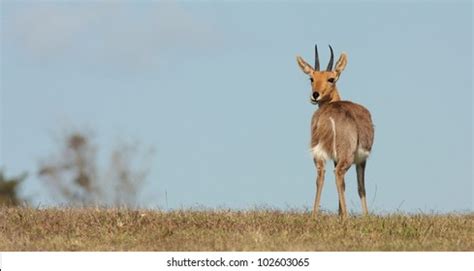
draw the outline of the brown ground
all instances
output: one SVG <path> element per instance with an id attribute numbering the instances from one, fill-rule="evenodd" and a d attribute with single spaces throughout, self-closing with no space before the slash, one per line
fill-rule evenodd
<path id="1" fill-rule="evenodd" d="M 350 251 L 399 250 L 474 251 L 474 213 L 460 214 L 432 215 L 427 214 L 411 215 L 396 214 L 384 216 L 352 217 L 343 221 L 333 214 L 320 216 L 317 220 L 311 218 L 309 213 L 303 212 L 264 210 L 240 211 L 225 210 L 219 211 L 195 211 L 191 210 L 167 212 L 146 210 L 136 211 L 121 209 L 75 209 L 71 208 L 53 209 L 11 208 L 0 207 L 0 251 L 203 251 L 319 251 L 324 250 L 335 251 L 346 250 Z"/>

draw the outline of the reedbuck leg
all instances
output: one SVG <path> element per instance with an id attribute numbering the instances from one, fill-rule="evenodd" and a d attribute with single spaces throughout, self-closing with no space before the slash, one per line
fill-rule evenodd
<path id="1" fill-rule="evenodd" d="M 340 215 L 342 212 L 341 202 L 339 200 L 338 205 L 338 211 Z M 337 162 L 335 160 L 334 162 L 334 168 L 338 167 L 337 166 Z M 345 182 L 343 182 L 343 192 L 345 192 Z M 336 181 L 337 183 L 337 178 Z"/>
<path id="2" fill-rule="evenodd" d="M 341 161 L 339 162 L 338 162 L 335 169 L 336 183 L 338 193 L 339 197 L 339 215 L 344 218 L 347 217 L 347 211 L 344 192 L 345 192 L 345 184 L 344 177 L 351 164 L 351 163 L 345 161 Z"/>
<path id="3" fill-rule="evenodd" d="M 368 211 L 366 199 L 365 182 L 365 173 L 366 161 L 356 165 L 357 178 L 358 184 L 358 191 L 361 201 L 363 213 L 364 215 L 368 215 Z"/>
<path id="4" fill-rule="evenodd" d="M 314 203 L 313 210 L 313 217 L 316 217 L 319 211 L 321 196 L 322 188 L 324 183 L 325 167 L 325 161 L 323 160 L 318 160 L 314 159 L 314 162 L 316 166 L 317 170 L 317 175 L 316 184 L 317 190 Z"/>

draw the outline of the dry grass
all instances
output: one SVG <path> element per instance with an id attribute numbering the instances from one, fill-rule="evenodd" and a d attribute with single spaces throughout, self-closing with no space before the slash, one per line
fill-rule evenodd
<path id="1" fill-rule="evenodd" d="M 195 211 L 191 210 L 167 212 L 146 210 L 138 211 L 115 209 L 48 209 L 10 208 L 2 207 L 0 211 L 0 251 L 169 251 L 279 251 L 294 250 L 298 251 L 381 250 L 399 250 L 474 251 L 473 213 L 467 214 L 432 215 L 428 214 L 410 215 L 396 214 L 385 216 L 352 217 L 342 222 L 336 215 L 324 215 L 316 220 L 310 218 L 309 213 L 303 212 L 267 210 L 241 211 Z"/>

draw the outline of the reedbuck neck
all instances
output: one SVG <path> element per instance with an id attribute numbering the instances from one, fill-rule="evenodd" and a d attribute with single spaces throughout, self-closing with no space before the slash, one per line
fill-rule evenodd
<path id="1" fill-rule="evenodd" d="M 329 46 L 331 54 L 329 63 L 325 71 L 320 71 L 318 52 L 315 45 L 315 64 L 314 68 L 298 56 L 297 61 L 302 71 L 310 76 L 312 92 L 310 98 L 311 104 L 316 104 L 320 107 L 313 115 L 311 126 L 311 147 L 315 164 L 317 169 L 316 194 L 313 211 L 314 217 L 318 213 L 324 179 L 326 160 L 334 160 L 336 181 L 339 198 L 339 214 L 343 217 L 347 216 L 347 212 L 344 193 L 345 189 L 345 183 L 344 178 L 345 174 L 352 164 L 356 165 L 358 189 L 364 215 L 368 213 L 365 190 L 365 180 L 364 180 L 366 161 L 370 153 L 373 144 L 374 132 L 370 113 L 366 108 L 358 104 L 341 100 L 336 84 L 347 64 L 347 55 L 342 53 L 333 71 L 334 54 L 331 46 Z"/>

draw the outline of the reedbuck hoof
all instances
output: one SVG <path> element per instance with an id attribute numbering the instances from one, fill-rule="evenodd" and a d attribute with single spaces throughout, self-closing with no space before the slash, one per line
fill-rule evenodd
<path id="1" fill-rule="evenodd" d="M 339 215 L 339 217 L 340 221 L 344 221 L 348 220 L 349 217 L 346 215 Z"/>
<path id="2" fill-rule="evenodd" d="M 341 212 L 340 210 L 339 215 L 339 217 L 342 219 L 347 219 L 348 217 L 348 216 L 347 212 Z"/>

